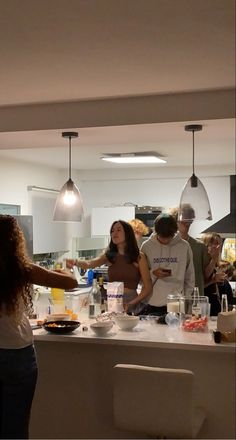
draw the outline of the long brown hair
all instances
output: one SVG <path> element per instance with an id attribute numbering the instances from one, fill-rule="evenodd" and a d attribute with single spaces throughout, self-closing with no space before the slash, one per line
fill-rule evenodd
<path id="1" fill-rule="evenodd" d="M 20 228 L 15 218 L 9 215 L 0 215 L 0 294 L 0 316 L 3 309 L 8 314 L 12 314 L 18 310 L 20 297 L 22 298 L 27 311 L 31 310 L 32 302 L 30 291 L 31 286 L 29 281 L 30 265 L 30 261 L 27 256 L 25 248 L 25 242 L 22 230 Z"/>
<path id="2" fill-rule="evenodd" d="M 120 223 L 122 226 L 124 230 L 125 236 L 125 254 L 129 263 L 138 262 L 138 260 L 140 256 L 140 254 L 136 238 L 135 237 L 134 231 L 131 225 L 127 222 L 123 220 L 117 220 L 112 223 L 110 230 L 110 236 L 112 233 L 112 231 L 115 224 Z M 118 250 L 117 245 L 113 243 L 112 239 L 111 238 L 108 247 L 106 251 L 106 256 L 108 260 L 112 263 L 114 263 L 117 255 L 118 254 Z"/>

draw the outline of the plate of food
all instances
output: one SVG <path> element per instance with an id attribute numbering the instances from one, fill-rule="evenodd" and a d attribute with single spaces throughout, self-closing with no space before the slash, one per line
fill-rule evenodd
<path id="1" fill-rule="evenodd" d="M 46 322 L 43 324 L 43 328 L 47 331 L 52 333 L 61 334 L 70 333 L 77 329 L 80 325 L 80 322 L 76 321 L 63 321 L 65 320 L 59 321 L 55 321 Z"/>

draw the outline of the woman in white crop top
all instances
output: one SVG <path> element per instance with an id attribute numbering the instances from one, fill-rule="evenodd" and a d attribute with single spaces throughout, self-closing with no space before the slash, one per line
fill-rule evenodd
<path id="1" fill-rule="evenodd" d="M 32 284 L 69 289 L 77 286 L 77 282 L 70 275 L 49 271 L 32 263 L 28 258 L 26 254 L 23 234 L 16 221 L 11 215 L 0 215 L 0 438 L 9 439 L 27 439 L 31 406 L 37 379 L 37 363 L 34 350 L 32 330 L 27 316 L 31 309 L 32 303 L 32 298 L 30 293 Z"/>

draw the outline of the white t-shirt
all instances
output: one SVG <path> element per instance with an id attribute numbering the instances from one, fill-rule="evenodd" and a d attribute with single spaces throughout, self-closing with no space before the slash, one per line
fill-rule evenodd
<path id="1" fill-rule="evenodd" d="M 29 320 L 24 310 L 24 305 L 22 300 L 20 304 L 20 311 L 16 314 L 8 315 L 3 311 L 0 315 L 0 348 L 5 349 L 18 349 L 26 347 L 32 344 L 33 340 L 33 335 L 29 321 Z"/>

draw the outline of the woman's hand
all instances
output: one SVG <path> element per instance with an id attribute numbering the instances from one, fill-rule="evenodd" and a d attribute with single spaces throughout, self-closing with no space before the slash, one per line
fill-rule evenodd
<path id="1" fill-rule="evenodd" d="M 68 275 L 72 275 L 71 272 L 71 270 L 62 268 L 58 268 L 60 269 L 53 269 L 53 271 L 59 273 Z"/>
<path id="2" fill-rule="evenodd" d="M 213 277 L 214 278 L 214 282 L 218 283 L 222 283 L 226 280 L 227 276 L 225 273 L 226 272 L 220 271 L 218 272 L 216 272 Z"/>
<path id="3" fill-rule="evenodd" d="M 125 303 L 127 304 L 124 304 L 124 312 L 127 313 L 129 309 L 129 303 Z"/>
<path id="4" fill-rule="evenodd" d="M 131 302 L 124 304 L 124 312 L 127 313 L 128 313 L 129 310 L 134 304 Z"/>
<path id="5" fill-rule="evenodd" d="M 73 259 L 66 259 L 66 267 L 70 269 L 74 268 L 72 267 L 76 265 L 77 265 L 77 260 Z"/>
<path id="6" fill-rule="evenodd" d="M 208 246 L 208 253 L 214 261 L 218 261 L 221 251 L 221 245 L 219 244 L 217 245 L 212 245 Z"/>
<path id="7" fill-rule="evenodd" d="M 88 261 L 83 260 L 67 259 L 66 260 L 66 267 L 71 269 L 72 268 L 76 265 L 77 267 L 81 267 L 82 269 L 87 270 L 89 268 L 89 264 Z"/>

